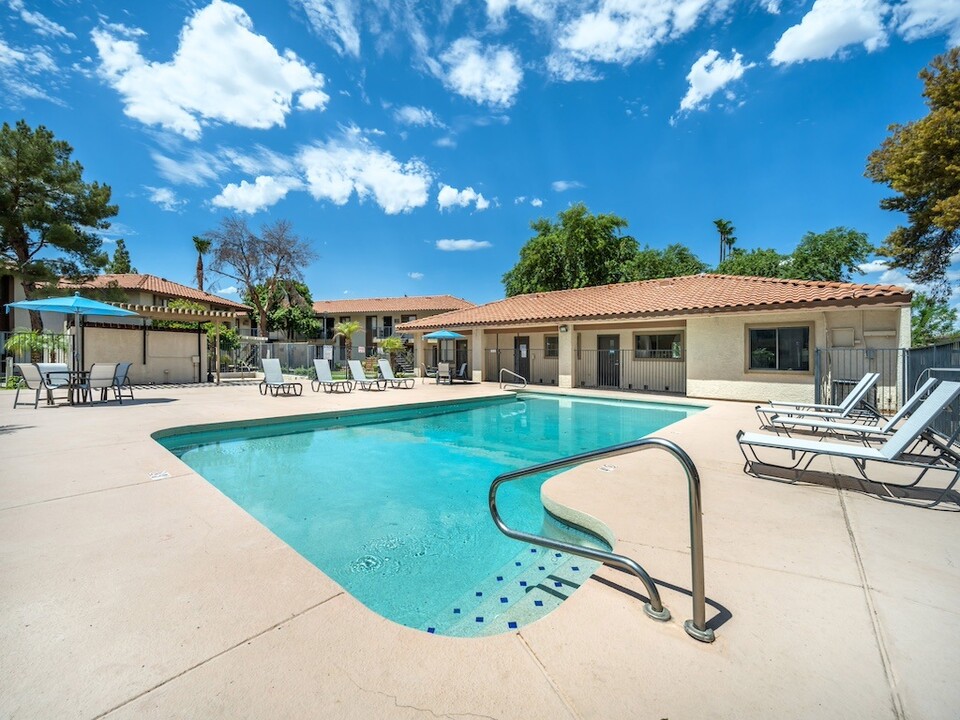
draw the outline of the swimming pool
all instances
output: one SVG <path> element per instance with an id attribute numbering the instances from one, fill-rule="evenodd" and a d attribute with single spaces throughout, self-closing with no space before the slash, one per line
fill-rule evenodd
<path id="1" fill-rule="evenodd" d="M 523 394 L 519 397 L 458 404 L 437 404 L 263 425 L 158 434 L 158 441 L 372 610 L 401 624 L 443 634 L 470 636 L 508 631 L 542 616 L 569 595 L 596 566 L 593 562 L 510 540 L 494 528 L 487 506 L 487 494 L 492 478 L 505 471 L 642 437 L 703 409 L 699 407 Z M 506 521 L 518 529 L 599 544 L 599 540 L 557 522 L 544 512 L 538 494 L 546 475 L 517 481 L 503 488 L 497 502 Z"/>

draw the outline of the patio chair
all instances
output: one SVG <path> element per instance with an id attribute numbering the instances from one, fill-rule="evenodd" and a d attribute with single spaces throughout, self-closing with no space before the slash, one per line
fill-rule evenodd
<path id="1" fill-rule="evenodd" d="M 467 376 L 467 371 L 468 363 L 462 363 L 459 368 L 456 374 L 452 376 L 451 381 L 455 380 L 462 382 L 470 382 L 472 379 Z"/>
<path id="2" fill-rule="evenodd" d="M 387 388 L 387 381 L 379 378 L 371 379 L 367 378 L 359 360 L 349 360 L 348 363 L 351 375 L 354 382 L 354 387 L 358 386 L 364 391 L 376 390 L 385 391 Z"/>
<path id="3" fill-rule="evenodd" d="M 421 374 L 422 382 L 428 381 L 426 380 L 431 378 L 435 379 L 437 374 L 437 367 L 429 367 L 424 364 L 421 364 Z"/>
<path id="4" fill-rule="evenodd" d="M 850 392 L 839 405 L 790 403 L 769 401 L 767 405 L 758 405 L 755 409 L 762 427 L 768 428 L 773 427 L 772 416 L 816 417 L 841 421 L 848 419 L 854 419 L 875 425 L 882 416 L 870 408 L 866 412 L 858 410 L 858 406 L 869 391 L 878 381 L 880 377 L 879 373 L 867 373 Z"/>
<path id="5" fill-rule="evenodd" d="M 132 386 L 128 376 L 128 372 L 133 363 L 126 362 L 118 364 L 115 373 L 112 388 L 115 397 L 121 405 L 123 397 L 127 397 L 132 400 L 134 398 Z M 106 394 L 108 388 L 103 388 L 101 392 L 101 400 L 105 400 Z"/>
<path id="6" fill-rule="evenodd" d="M 316 379 L 311 381 L 311 387 L 314 392 L 319 392 L 321 386 L 327 393 L 336 392 L 343 392 L 348 393 L 352 391 L 353 387 L 353 383 L 349 380 L 333 380 L 329 362 L 327 359 L 314 359 L 314 365 L 317 377 Z"/>
<path id="7" fill-rule="evenodd" d="M 16 390 L 13 406 L 15 410 L 19 405 L 30 405 L 29 401 L 19 404 L 19 395 L 22 390 L 34 391 L 35 397 L 33 404 L 34 409 L 38 408 L 41 392 L 45 393 L 47 404 L 53 405 L 53 392 L 57 390 L 65 390 L 69 393 L 69 372 L 66 365 L 62 365 L 62 375 L 60 369 L 60 364 L 43 364 L 47 365 L 56 365 L 58 369 L 42 372 L 38 364 L 30 363 L 17 363 L 16 368 L 20 373 L 22 379 Z"/>
<path id="8" fill-rule="evenodd" d="M 442 362 L 438 364 L 437 369 L 436 380 L 437 384 L 444 382 L 448 384 L 452 384 L 452 380 L 450 363 Z"/>
<path id="9" fill-rule="evenodd" d="M 301 396 L 303 388 L 301 382 L 289 382 L 284 380 L 279 359 L 271 358 L 265 358 L 261 360 L 264 373 L 264 378 L 259 385 L 260 394 L 265 396 L 268 391 L 276 398 L 280 393 L 286 396 L 292 394 L 296 396 Z"/>
<path id="10" fill-rule="evenodd" d="M 937 505 L 953 487 L 960 476 L 960 457 L 955 442 L 959 430 L 949 438 L 945 438 L 931 428 L 932 423 L 960 394 L 960 382 L 942 382 L 914 411 L 907 420 L 878 447 L 874 447 L 838 442 L 823 442 L 740 431 L 736 437 L 745 461 L 744 472 L 759 478 L 795 483 L 801 480 L 817 456 L 828 456 L 851 460 L 859 474 L 866 480 L 880 485 L 889 492 L 888 486 L 907 488 L 916 486 L 931 469 L 940 469 L 953 473 L 952 479 L 929 506 Z M 920 469 L 919 474 L 909 482 L 897 483 L 873 480 L 867 475 L 867 462 Z M 790 465 L 760 459 L 758 448 L 765 450 L 789 451 L 794 464 Z M 759 470 L 758 465 L 792 474 L 791 478 Z M 926 443 L 922 453 L 916 454 L 910 451 L 922 438 Z M 883 499 L 914 504 L 891 496 Z"/>
<path id="11" fill-rule="evenodd" d="M 789 437 L 792 429 L 821 435 L 825 437 L 831 436 L 837 439 L 849 439 L 867 442 L 881 440 L 893 433 L 899 422 L 911 414 L 923 401 L 926 396 L 940 381 L 934 378 L 929 378 L 900 409 L 882 425 L 868 425 L 838 422 L 832 419 L 773 415 L 771 419 L 772 429 L 778 433 L 782 431 Z"/>
<path id="12" fill-rule="evenodd" d="M 408 389 L 412 389 L 415 384 L 415 378 L 411 377 L 397 378 L 394 373 L 387 359 L 379 359 L 378 364 L 381 377 L 389 383 L 391 388 Z"/>
<path id="13" fill-rule="evenodd" d="M 106 391 L 114 386 L 118 363 L 94 363 L 84 379 L 78 386 L 81 393 L 81 398 L 83 402 L 93 403 L 93 390 L 100 390 L 100 402 L 106 401 Z"/>

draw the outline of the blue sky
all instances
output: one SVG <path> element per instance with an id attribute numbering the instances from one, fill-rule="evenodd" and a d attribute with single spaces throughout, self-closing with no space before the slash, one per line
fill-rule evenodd
<path id="1" fill-rule="evenodd" d="M 196 258 L 190 237 L 216 227 L 221 217 L 238 212 L 254 227 L 285 217 L 320 256 L 304 273 L 315 299 L 449 293 L 480 303 L 502 298 L 501 275 L 514 264 L 536 218 L 553 216 L 574 202 L 624 217 L 641 245 L 686 244 L 709 264 L 718 261 L 714 218 L 732 220 L 741 246 L 791 250 L 804 233 L 843 225 L 861 230 L 877 245 L 901 219 L 877 206 L 888 190 L 863 178 L 866 156 L 887 136 L 887 126 L 925 115 L 917 73 L 937 54 L 960 42 L 960 4 L 955 0 L 473 0 L 303 0 L 119 3 L 72 0 L 0 0 L 0 104 L 3 121 L 44 125 L 72 145 L 88 179 L 108 183 L 121 210 L 106 238 L 108 250 L 122 236 L 139 270 L 191 285 Z M 904 283 L 906 277 L 872 262 L 859 281 Z M 229 281 L 213 277 L 211 291 L 236 298 Z"/>

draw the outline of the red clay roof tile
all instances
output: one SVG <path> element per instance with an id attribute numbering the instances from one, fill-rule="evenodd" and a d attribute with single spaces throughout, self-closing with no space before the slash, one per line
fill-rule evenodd
<path id="1" fill-rule="evenodd" d="M 233 301 L 149 274 L 134 274 L 108 274 L 96 276 L 92 280 L 79 284 L 74 284 L 62 281 L 58 284 L 62 287 L 78 287 L 105 288 L 112 285 L 127 290 L 140 290 L 163 296 L 207 303 L 220 308 L 227 308 L 239 311 L 247 311 L 251 309 L 246 305 Z"/>
<path id="2" fill-rule="evenodd" d="M 476 307 L 468 301 L 448 295 L 435 295 L 433 296 L 410 296 L 386 298 L 364 298 L 333 300 L 325 300 L 314 302 L 313 307 L 315 313 L 319 315 L 325 314 L 330 315 L 358 313 L 379 313 L 383 312 L 412 313 L 427 311 L 448 311 Z"/>
<path id="3" fill-rule="evenodd" d="M 585 319 L 606 319 L 703 313 L 715 311 L 781 309 L 810 306 L 853 305 L 876 303 L 910 303 L 910 292 L 899 286 L 808 281 L 710 274 L 703 274 L 515 296 L 487 304 L 421 319 L 398 326 L 400 330 L 429 330 L 442 327 L 461 327 Z"/>

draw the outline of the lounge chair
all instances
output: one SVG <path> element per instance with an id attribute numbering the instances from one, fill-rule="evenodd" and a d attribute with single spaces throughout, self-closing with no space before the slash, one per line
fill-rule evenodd
<path id="1" fill-rule="evenodd" d="M 440 362 L 437 367 L 436 383 L 439 384 L 443 382 L 448 384 L 452 384 L 452 380 L 450 363 Z"/>
<path id="2" fill-rule="evenodd" d="M 118 364 L 114 376 L 112 388 L 115 398 L 122 405 L 122 397 L 127 397 L 132 400 L 134 398 L 132 386 L 128 376 L 129 370 L 133 363 L 126 362 Z M 108 388 L 103 388 L 101 392 L 101 400 L 105 400 L 106 393 Z"/>
<path id="3" fill-rule="evenodd" d="M 35 398 L 33 404 L 34 409 L 38 408 L 41 392 L 45 393 L 47 404 L 53 405 L 53 392 L 57 390 L 66 390 L 69 394 L 69 370 L 65 364 L 41 364 L 46 366 L 55 365 L 53 369 L 48 368 L 46 372 L 42 372 L 38 364 L 30 363 L 18 363 L 16 367 L 22 377 L 22 381 L 17 388 L 14 400 L 14 409 L 20 405 L 29 405 L 29 402 L 19 403 L 19 394 L 23 389 L 35 392 Z"/>
<path id="4" fill-rule="evenodd" d="M 960 382 L 942 382 L 914 411 L 907 420 L 878 447 L 838 442 L 826 442 L 739 431 L 737 439 L 745 460 L 744 471 L 755 477 L 793 483 L 800 481 L 815 458 L 823 455 L 851 460 L 861 476 L 866 480 L 883 486 L 910 487 L 917 485 L 931 468 L 944 470 L 954 473 L 952 479 L 929 506 L 938 504 L 960 479 L 960 455 L 955 444 L 957 433 L 948 439 L 931 429 L 931 424 L 960 394 Z M 873 481 L 867 474 L 867 462 L 921 469 L 919 475 L 910 482 L 898 483 Z M 792 466 L 760 459 L 757 449 L 788 451 L 794 461 Z M 759 465 L 792 474 L 792 478 L 758 470 Z M 922 438 L 926 443 L 922 455 L 909 452 Z M 908 502 L 891 497 L 883 499 Z"/>
<path id="5" fill-rule="evenodd" d="M 880 377 L 879 373 L 867 373 L 856 385 L 839 405 L 817 404 L 802 404 L 770 401 L 767 405 L 759 405 L 755 408 L 762 427 L 772 427 L 772 416 L 817 417 L 841 421 L 848 419 L 854 419 L 875 425 L 881 416 L 871 409 L 865 412 L 857 408 L 872 387 L 876 384 Z"/>
<path id="6" fill-rule="evenodd" d="M 388 382 L 392 388 L 411 389 L 415 386 L 415 378 L 410 377 L 401 378 L 397 378 L 394 374 L 388 360 L 379 358 L 378 363 L 379 370 L 382 378 Z"/>
<path id="7" fill-rule="evenodd" d="M 354 387 L 359 386 L 363 391 L 376 390 L 385 391 L 387 388 L 387 381 L 379 378 L 371 379 L 367 378 L 361 365 L 358 360 L 349 360 L 348 363 L 351 375 L 354 382 Z"/>
<path id="8" fill-rule="evenodd" d="M 259 390 L 261 395 L 266 395 L 268 391 L 275 397 L 281 393 L 285 395 L 292 395 L 298 396 L 302 394 L 302 384 L 299 382 L 289 382 L 284 380 L 279 360 L 274 358 L 264 358 L 262 362 L 264 374 L 264 378 L 259 385 Z"/>
<path id="9" fill-rule="evenodd" d="M 897 413 L 890 418 L 882 425 L 868 425 L 838 422 L 831 419 L 774 415 L 771 419 L 772 428 L 778 433 L 782 430 L 788 437 L 792 429 L 843 439 L 851 439 L 866 442 L 881 440 L 893 433 L 898 423 L 912 413 L 919 406 L 930 391 L 938 384 L 939 379 L 929 378 L 900 409 Z"/>
<path id="10" fill-rule="evenodd" d="M 426 382 L 427 380 L 431 378 L 435 379 L 437 375 L 437 367 L 429 367 L 421 363 L 421 372 L 422 382 Z"/>
<path id="11" fill-rule="evenodd" d="M 329 362 L 327 359 L 314 359 L 314 365 L 316 372 L 317 378 L 310 383 L 314 392 L 318 392 L 321 387 L 327 392 L 343 392 L 348 393 L 352 391 L 353 387 L 353 383 L 349 380 L 333 380 Z"/>
<path id="12" fill-rule="evenodd" d="M 93 403 L 93 390 L 100 390 L 100 402 L 106 401 L 106 391 L 113 387 L 118 363 L 94 363 L 84 379 L 78 387 L 81 393 L 81 398 L 83 402 Z"/>

